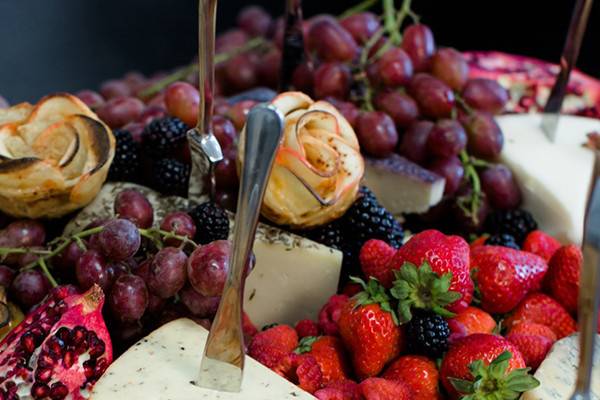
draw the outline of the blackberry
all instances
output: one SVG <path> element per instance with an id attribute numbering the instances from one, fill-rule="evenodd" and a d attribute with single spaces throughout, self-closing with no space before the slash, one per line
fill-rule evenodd
<path id="1" fill-rule="evenodd" d="M 156 119 L 149 123 L 144 129 L 142 133 L 142 141 L 145 149 L 152 154 L 163 154 L 177 149 L 186 142 L 186 134 L 189 128 L 184 122 L 177 118 L 168 116 Z"/>
<path id="2" fill-rule="evenodd" d="M 139 145 L 134 141 L 130 132 L 126 130 L 114 130 L 113 132 L 116 142 L 115 156 L 109 170 L 108 179 L 114 181 L 135 181 L 138 176 L 138 172 L 140 164 L 139 153 Z"/>
<path id="3" fill-rule="evenodd" d="M 416 354 L 422 354 L 434 359 L 441 357 L 448 349 L 448 339 L 450 334 L 450 330 L 448 324 L 442 316 L 430 311 L 416 311 L 411 319 L 406 325 L 407 342 L 410 352 Z"/>
<path id="4" fill-rule="evenodd" d="M 502 246 L 518 250 L 520 250 L 519 246 L 516 242 L 514 237 L 508 234 L 494 234 L 489 237 L 485 242 L 486 245 L 493 245 Z"/>
<path id="5" fill-rule="evenodd" d="M 336 220 L 326 225 L 313 229 L 309 231 L 300 232 L 301 235 L 304 235 L 312 240 L 330 247 L 340 250 L 342 246 L 343 242 L 342 227 Z"/>
<path id="6" fill-rule="evenodd" d="M 385 241 L 392 246 L 397 248 L 401 246 L 404 234 L 401 226 L 395 219 L 391 213 L 381 206 L 371 191 L 364 186 L 360 191 L 360 196 L 348 210 L 342 218 L 343 229 L 351 234 L 356 241 L 360 243 L 360 246 L 370 239 L 379 239 Z"/>
<path id="7" fill-rule="evenodd" d="M 530 213 L 522 209 L 515 209 L 513 210 L 499 210 L 495 211 L 488 216 L 485 223 L 487 231 L 491 234 L 508 234 L 514 237 L 515 240 L 518 245 L 522 244 L 527 234 L 536 229 L 538 225 Z"/>
<path id="8" fill-rule="evenodd" d="M 164 194 L 186 196 L 187 194 L 188 184 L 190 172 L 190 166 L 174 159 L 166 158 L 158 161 L 154 166 L 154 180 L 153 184 L 154 188 Z"/>
<path id="9" fill-rule="evenodd" d="M 226 240 L 229 235 L 229 219 L 226 211 L 214 203 L 210 202 L 206 202 L 192 209 L 189 213 L 195 223 L 197 230 L 195 241 L 201 244 L 206 244 L 218 240 Z"/>

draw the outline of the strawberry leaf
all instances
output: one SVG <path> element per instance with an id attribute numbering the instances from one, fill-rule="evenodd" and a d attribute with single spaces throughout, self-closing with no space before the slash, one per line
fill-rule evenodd
<path id="1" fill-rule="evenodd" d="M 298 346 L 297 347 L 294 351 L 294 353 L 298 354 L 302 354 L 308 352 L 312 350 L 312 345 L 321 337 L 317 336 L 306 336 L 308 337 L 303 337 L 299 342 Z"/>
<path id="2" fill-rule="evenodd" d="M 473 393 L 474 389 L 473 386 L 473 382 L 465 380 L 449 377 L 448 379 L 452 385 L 459 393 L 463 393 L 467 394 L 469 393 Z"/>
<path id="3" fill-rule="evenodd" d="M 355 277 L 350 277 L 350 280 L 361 285 L 364 290 L 356 294 L 353 298 L 355 302 L 354 308 L 361 306 L 372 304 L 378 304 L 382 310 L 390 313 L 395 324 L 398 325 L 399 321 L 395 312 L 390 303 L 390 297 L 385 289 L 376 278 L 371 277 L 366 284 L 362 279 Z"/>

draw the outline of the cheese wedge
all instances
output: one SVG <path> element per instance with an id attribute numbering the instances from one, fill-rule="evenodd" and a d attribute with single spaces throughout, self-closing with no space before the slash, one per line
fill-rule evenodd
<path id="1" fill-rule="evenodd" d="M 586 201 L 590 187 L 593 172 L 594 156 L 592 151 L 582 146 L 587 140 L 586 135 L 591 132 L 600 130 L 600 120 L 565 115 L 560 117 L 556 140 L 553 144 L 547 139 L 540 127 L 541 121 L 541 114 L 502 115 L 496 119 L 505 134 L 505 144 L 500 160 L 511 168 L 522 190 L 524 203 L 522 207 L 531 212 L 543 230 L 554 236 L 562 242 L 580 244 L 583 237 L 583 229 Z"/>
<path id="2" fill-rule="evenodd" d="M 207 330 L 188 319 L 183 318 L 164 325 L 134 345 L 116 360 L 111 365 L 93 388 L 90 400 L 113 400 L 117 399 L 136 400 L 211 400 L 215 399 L 226 400 L 307 400 L 316 398 L 249 357 L 246 357 L 241 393 L 220 392 L 196 386 L 194 382 L 198 377 L 201 359 L 208 334 Z"/>
<path id="3" fill-rule="evenodd" d="M 256 265 L 246 280 L 244 308 L 250 318 L 259 328 L 265 325 L 275 323 L 295 324 L 298 320 L 306 318 L 316 319 L 319 310 L 337 290 L 342 262 L 342 252 L 265 224 L 259 224 L 253 249 L 256 257 Z M 152 204 L 155 212 L 154 222 L 160 222 L 165 214 L 171 211 L 188 209 L 191 205 L 189 200 L 174 196 L 165 197 L 145 187 L 128 183 L 110 183 L 105 185 L 95 200 L 78 214 L 65 228 L 65 233 L 81 230 L 93 220 L 113 216 L 113 203 L 117 194 L 125 188 L 134 188 L 144 194 Z M 232 217 L 230 225 L 234 223 Z"/>
<path id="4" fill-rule="evenodd" d="M 579 339 L 578 335 L 572 335 L 556 342 L 534 375 L 540 382 L 540 386 L 522 395 L 522 400 L 560 400 L 569 399 L 574 391 L 579 360 L 578 356 L 579 352 Z M 595 356 L 592 374 L 592 400 L 600 400 L 600 335 L 596 335 Z"/>

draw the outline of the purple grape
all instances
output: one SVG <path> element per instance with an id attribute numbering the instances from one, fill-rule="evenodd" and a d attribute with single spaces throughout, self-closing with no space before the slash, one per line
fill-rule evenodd
<path id="1" fill-rule="evenodd" d="M 504 136 L 499 126 L 491 113 L 476 111 L 471 114 L 461 117 L 461 121 L 465 127 L 468 137 L 468 149 L 470 153 L 476 157 L 487 159 L 495 159 L 500 155 L 504 142 Z"/>
<path id="2" fill-rule="evenodd" d="M 82 101 L 89 107 L 95 109 L 103 105 L 105 102 L 104 98 L 98 93 L 94 91 L 90 90 L 83 90 L 76 93 L 76 96 Z"/>
<path id="3" fill-rule="evenodd" d="M 358 54 L 358 45 L 350 33 L 345 29 L 333 18 L 323 18 L 312 23 L 308 31 L 307 44 L 310 50 L 316 52 L 319 58 L 324 61 L 343 61 L 341 62 L 352 61 Z"/>
<path id="4" fill-rule="evenodd" d="M 468 80 L 469 67 L 467 61 L 461 53 L 452 48 L 443 48 L 438 50 L 432 59 L 432 74 L 444 82 L 450 87 L 455 90 L 460 91 Z"/>
<path id="5" fill-rule="evenodd" d="M 186 285 L 179 293 L 180 299 L 182 302 L 194 316 L 201 318 L 213 318 L 216 313 L 220 300 L 220 296 L 208 297 L 198 293 L 192 286 Z"/>
<path id="6" fill-rule="evenodd" d="M 150 267 L 154 258 L 151 257 L 138 264 L 137 267 L 132 269 L 131 271 L 135 274 L 143 278 L 147 285 L 150 279 Z"/>
<path id="7" fill-rule="evenodd" d="M 159 228 L 164 231 L 171 232 L 177 235 L 186 237 L 190 239 L 194 238 L 196 231 L 196 227 L 194 222 L 190 215 L 184 212 L 171 212 L 165 216 Z M 165 239 L 165 245 L 177 247 L 181 244 L 180 240 L 174 238 Z"/>
<path id="8" fill-rule="evenodd" d="M 30 269 L 32 270 L 21 271 L 14 279 L 11 286 L 11 291 L 18 302 L 20 304 L 27 309 L 41 302 L 48 293 L 50 289 L 50 285 L 46 277 L 42 272 L 36 269 Z"/>
<path id="9" fill-rule="evenodd" d="M 32 251 L 28 251 L 27 253 L 21 254 L 19 256 L 18 261 L 17 263 L 20 268 L 24 268 L 36 261 L 40 258 L 40 255 Z M 29 250 L 43 250 L 44 248 L 40 246 L 35 246 L 33 247 L 27 249 Z"/>
<path id="10" fill-rule="evenodd" d="M 190 256 L 187 266 L 187 273 L 191 285 L 198 293 L 208 297 L 221 296 L 229 270 L 229 263 L 231 248 L 230 242 L 226 240 L 218 240 L 197 248 L 194 251 Z"/>
<path id="11" fill-rule="evenodd" d="M 462 96 L 465 101 L 472 107 L 482 111 L 486 111 L 495 114 L 501 113 L 509 99 L 509 92 L 497 82 L 493 80 L 484 78 L 476 78 L 468 81 L 463 89 Z"/>
<path id="12" fill-rule="evenodd" d="M 413 24 L 406 28 L 403 33 L 402 48 L 408 53 L 412 60 L 415 71 L 419 72 L 428 70 L 430 68 L 431 58 L 435 51 L 435 43 L 432 31 L 428 26 L 421 24 Z"/>
<path id="13" fill-rule="evenodd" d="M 375 97 L 374 102 L 377 109 L 386 113 L 391 117 L 398 128 L 407 128 L 418 119 L 419 112 L 417 104 L 413 98 L 403 92 L 397 91 L 385 91 L 380 93 Z"/>
<path id="14" fill-rule="evenodd" d="M 234 143 L 237 137 L 237 133 L 235 127 L 232 122 L 228 119 L 224 117 L 219 115 L 215 115 L 212 119 L 212 123 L 213 133 L 217 139 L 223 150 L 229 149 Z"/>
<path id="15" fill-rule="evenodd" d="M 107 223 L 98 235 L 100 247 L 104 255 L 113 261 L 122 261 L 134 255 L 140 247 L 141 237 L 138 229 L 131 221 L 124 219 L 116 219 Z"/>
<path id="16" fill-rule="evenodd" d="M 400 154 L 418 164 L 423 165 L 427 159 L 427 143 L 429 135 L 434 126 L 433 122 L 422 120 L 423 121 L 418 121 L 412 124 L 402 137 L 399 149 Z"/>
<path id="17" fill-rule="evenodd" d="M 398 142 L 398 134 L 394 122 L 388 114 L 378 111 L 368 111 L 361 114 L 357 120 L 356 132 L 362 150 L 368 154 L 375 157 L 384 158 L 390 155 L 394 150 Z"/>
<path id="18" fill-rule="evenodd" d="M 413 74 L 413 67 L 411 59 L 405 51 L 399 48 L 393 48 L 389 50 L 378 60 L 376 69 L 380 78 L 377 80 L 387 87 L 396 87 L 406 85 L 410 80 Z"/>
<path id="19" fill-rule="evenodd" d="M 458 190 L 464 175 L 464 168 L 458 157 L 453 157 L 437 159 L 430 164 L 429 169 L 434 172 L 445 178 L 445 183 L 444 194 L 450 196 L 454 194 Z"/>
<path id="20" fill-rule="evenodd" d="M 15 277 L 16 273 L 13 269 L 5 265 L 0 265 L 0 286 L 1 286 L 5 288 L 9 288 L 11 285 Z"/>
<path id="21" fill-rule="evenodd" d="M 122 321 L 137 321 L 142 317 L 148 305 L 148 299 L 149 295 L 144 280 L 139 276 L 131 274 L 127 274 L 119 277 L 115 282 L 109 296 L 109 304 L 113 315 Z"/>
<path id="22" fill-rule="evenodd" d="M 109 264 L 107 267 L 107 269 L 111 282 L 114 283 L 120 276 L 124 275 L 129 274 L 130 270 L 135 269 L 135 267 L 130 269 L 127 263 L 128 259 L 127 261 Z M 132 259 L 129 259 L 132 260 L 134 264 L 136 262 Z"/>
<path id="23" fill-rule="evenodd" d="M 512 209 L 516 208 L 520 205 L 522 198 L 520 189 L 512 173 L 509 168 L 502 164 L 496 164 L 482 171 L 480 174 L 482 189 L 486 194 L 492 206 L 497 209 Z"/>
<path id="24" fill-rule="evenodd" d="M 146 314 L 153 316 L 162 311 L 164 308 L 166 304 L 166 300 L 159 297 L 151 293 L 149 293 L 148 300 L 148 304 L 146 310 Z"/>
<path id="25" fill-rule="evenodd" d="M 340 99 L 344 99 L 348 96 L 351 80 L 351 74 L 349 68 L 344 64 L 337 62 L 328 62 L 320 65 L 316 70 L 314 76 L 314 93 L 317 98 L 324 98 L 329 96 Z"/>
<path id="26" fill-rule="evenodd" d="M 233 190 L 237 188 L 239 184 L 236 162 L 237 154 L 237 150 L 234 148 L 230 148 L 224 151 L 224 159 L 217 163 L 215 170 L 215 176 L 218 189 L 229 190 Z"/>
<path id="27" fill-rule="evenodd" d="M 132 95 L 131 90 L 129 86 L 126 82 L 119 80 L 108 80 L 101 85 L 100 89 L 100 93 L 106 100 L 118 97 L 126 97 Z"/>
<path id="28" fill-rule="evenodd" d="M 343 18 L 340 22 L 341 26 L 349 32 L 357 43 L 364 44 L 377 32 L 381 26 L 379 19 L 374 13 L 368 12 L 362 12 Z"/>
<path id="29" fill-rule="evenodd" d="M 427 146 L 428 152 L 435 157 L 442 158 L 446 158 L 458 155 L 461 151 L 465 149 L 467 142 L 467 136 L 462 126 L 458 121 L 449 119 L 443 119 L 438 121 L 430 132 L 428 137 Z"/>
<path id="30" fill-rule="evenodd" d="M 19 220 L 9 224 L 4 230 L 4 234 L 10 239 L 11 247 L 28 247 L 41 246 L 44 244 L 46 236 L 45 229 L 41 223 L 34 220 Z"/>
<path id="31" fill-rule="evenodd" d="M 71 242 L 64 250 L 52 259 L 54 267 L 58 269 L 62 273 L 68 273 L 73 271 L 75 267 L 77 261 L 85 251 L 75 242 Z"/>
<path id="32" fill-rule="evenodd" d="M 185 254 L 181 249 L 173 247 L 165 247 L 158 252 L 154 257 L 150 266 L 148 280 L 146 281 L 151 292 L 165 299 L 174 296 L 184 285 L 186 281 L 186 264 L 187 258 Z"/>
<path id="33" fill-rule="evenodd" d="M 117 216 L 131 221 L 138 227 L 144 229 L 152 227 L 154 213 L 152 205 L 144 195 L 135 189 L 125 189 L 119 193 L 116 197 L 114 205 L 114 211 Z"/>
<path id="34" fill-rule="evenodd" d="M 101 253 L 93 249 L 89 249 L 81 255 L 81 256 L 77 261 L 75 269 L 76 278 L 80 288 L 85 291 L 94 285 L 92 284 L 97 284 L 106 292 L 110 286 L 111 282 L 110 275 L 107 267 L 107 263 Z"/>
<path id="35" fill-rule="evenodd" d="M 250 36 L 266 36 L 270 29 L 271 28 L 272 20 L 271 16 L 260 6 L 253 5 L 242 8 L 237 17 L 237 23 L 240 28 Z"/>
<path id="36" fill-rule="evenodd" d="M 440 80 L 428 74 L 422 73 L 418 73 L 411 81 L 409 87 L 409 92 L 416 101 L 422 114 L 428 117 L 439 119 L 440 118 L 449 118 L 454 107 L 455 101 L 454 93 L 450 87 Z"/>
<path id="37" fill-rule="evenodd" d="M 472 187 L 469 185 L 463 185 L 456 194 L 456 198 L 451 210 L 452 213 L 454 226 L 458 228 L 462 234 L 468 234 L 481 232 L 486 218 L 490 211 L 489 203 L 486 194 L 482 193 L 479 199 L 476 216 L 475 218 L 468 212 L 467 212 L 456 204 L 456 201 L 461 201 L 461 199 L 467 199 L 472 197 Z M 468 203 L 463 206 L 469 207 Z"/>

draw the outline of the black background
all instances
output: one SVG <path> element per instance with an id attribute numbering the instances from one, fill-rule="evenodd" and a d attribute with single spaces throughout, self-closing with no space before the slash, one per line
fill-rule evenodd
<path id="1" fill-rule="evenodd" d="M 96 89 L 102 80 L 117 77 L 130 70 L 139 70 L 146 73 L 169 68 L 188 62 L 196 51 L 197 0 L 0 0 L 0 92 L 12 102 L 35 99 L 47 93 L 60 90 L 73 91 L 88 87 Z M 571 13 L 575 0 L 468 0 L 413 0 L 414 8 L 433 29 L 438 44 L 455 47 L 462 50 L 492 49 L 528 55 L 554 61 L 559 58 Z M 591 75 L 600 76 L 600 60 L 597 42 L 600 32 L 600 5 L 596 4 L 593 9 L 578 66 Z M 358 1 L 320 0 L 304 0 L 305 16 L 323 12 L 339 13 Z M 234 24 L 236 13 L 247 1 L 219 0 L 219 29 L 223 30 Z M 284 0 L 270 1 L 252 1 L 267 7 L 274 16 L 283 11 Z"/>

